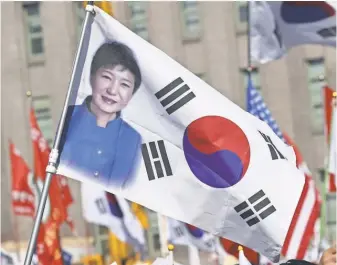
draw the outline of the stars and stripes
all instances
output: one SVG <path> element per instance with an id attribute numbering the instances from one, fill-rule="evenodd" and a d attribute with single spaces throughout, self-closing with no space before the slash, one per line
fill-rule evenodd
<path id="1" fill-rule="evenodd" d="M 272 116 L 270 111 L 267 107 L 262 97 L 260 92 L 253 86 L 251 78 L 248 79 L 247 98 L 247 111 L 261 120 L 267 123 L 277 136 L 285 142 L 285 140 L 281 131 L 275 120 Z"/>

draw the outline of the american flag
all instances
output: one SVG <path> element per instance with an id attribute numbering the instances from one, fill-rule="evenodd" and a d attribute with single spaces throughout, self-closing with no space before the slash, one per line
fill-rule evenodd
<path id="1" fill-rule="evenodd" d="M 265 122 L 270 126 L 276 135 L 277 135 L 286 143 L 293 146 L 297 160 L 297 166 L 305 175 L 305 185 L 298 204 L 282 249 L 282 254 L 289 259 L 303 259 L 308 250 L 310 241 L 314 233 L 314 225 L 318 218 L 320 206 L 321 203 L 318 191 L 312 178 L 311 173 L 307 167 L 297 147 L 287 135 L 283 134 L 265 103 L 260 93 L 253 85 L 251 78 L 248 78 L 247 97 L 247 108 L 248 112 Z"/>
<path id="2" fill-rule="evenodd" d="M 248 79 L 247 96 L 247 111 L 261 120 L 267 123 L 272 129 L 277 136 L 285 142 L 286 142 L 282 133 L 274 118 L 273 118 L 262 97 L 260 92 L 253 86 L 251 78 Z"/>

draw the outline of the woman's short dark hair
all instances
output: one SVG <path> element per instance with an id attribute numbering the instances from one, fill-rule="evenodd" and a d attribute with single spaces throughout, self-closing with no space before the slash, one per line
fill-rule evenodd
<path id="1" fill-rule="evenodd" d="M 91 65 L 91 70 L 90 72 L 91 76 L 95 75 L 98 69 L 102 67 L 107 67 L 111 66 L 113 67 L 117 65 L 121 65 L 130 71 L 134 75 L 135 79 L 135 83 L 134 92 L 138 89 L 141 83 L 141 73 L 137 62 L 132 51 L 129 47 L 124 44 L 113 41 L 115 42 L 107 43 L 103 44 L 96 52 L 93 58 Z"/>

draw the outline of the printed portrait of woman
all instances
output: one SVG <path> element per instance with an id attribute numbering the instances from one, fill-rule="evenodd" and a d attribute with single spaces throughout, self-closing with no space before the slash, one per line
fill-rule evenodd
<path id="1" fill-rule="evenodd" d="M 95 53 L 91 64 L 90 73 L 90 83 L 92 90 L 92 95 L 87 97 L 82 104 L 68 107 L 67 119 L 61 144 L 60 164 L 64 167 L 70 168 L 79 173 L 83 174 L 83 178 L 90 178 L 95 181 L 108 186 L 121 187 L 127 181 L 131 179 L 133 171 L 137 165 L 137 162 L 140 156 L 141 140 L 140 134 L 122 119 L 122 110 L 127 107 L 134 94 L 141 85 L 141 75 L 139 67 L 132 51 L 124 44 L 116 42 L 102 44 Z"/>

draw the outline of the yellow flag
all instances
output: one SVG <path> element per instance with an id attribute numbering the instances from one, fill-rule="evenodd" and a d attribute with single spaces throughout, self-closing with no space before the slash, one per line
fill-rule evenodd
<path id="1" fill-rule="evenodd" d="M 113 12 L 112 1 L 94 1 L 94 5 L 95 5 L 101 9 L 108 14 L 112 16 L 113 16 Z M 84 8 L 87 4 L 87 1 L 83 1 Z"/>
<path id="2" fill-rule="evenodd" d="M 143 206 L 140 205 L 136 203 L 132 202 L 131 207 L 132 210 L 136 217 L 137 217 L 143 228 L 143 229 L 147 230 L 149 227 L 149 223 L 148 216 Z"/>

